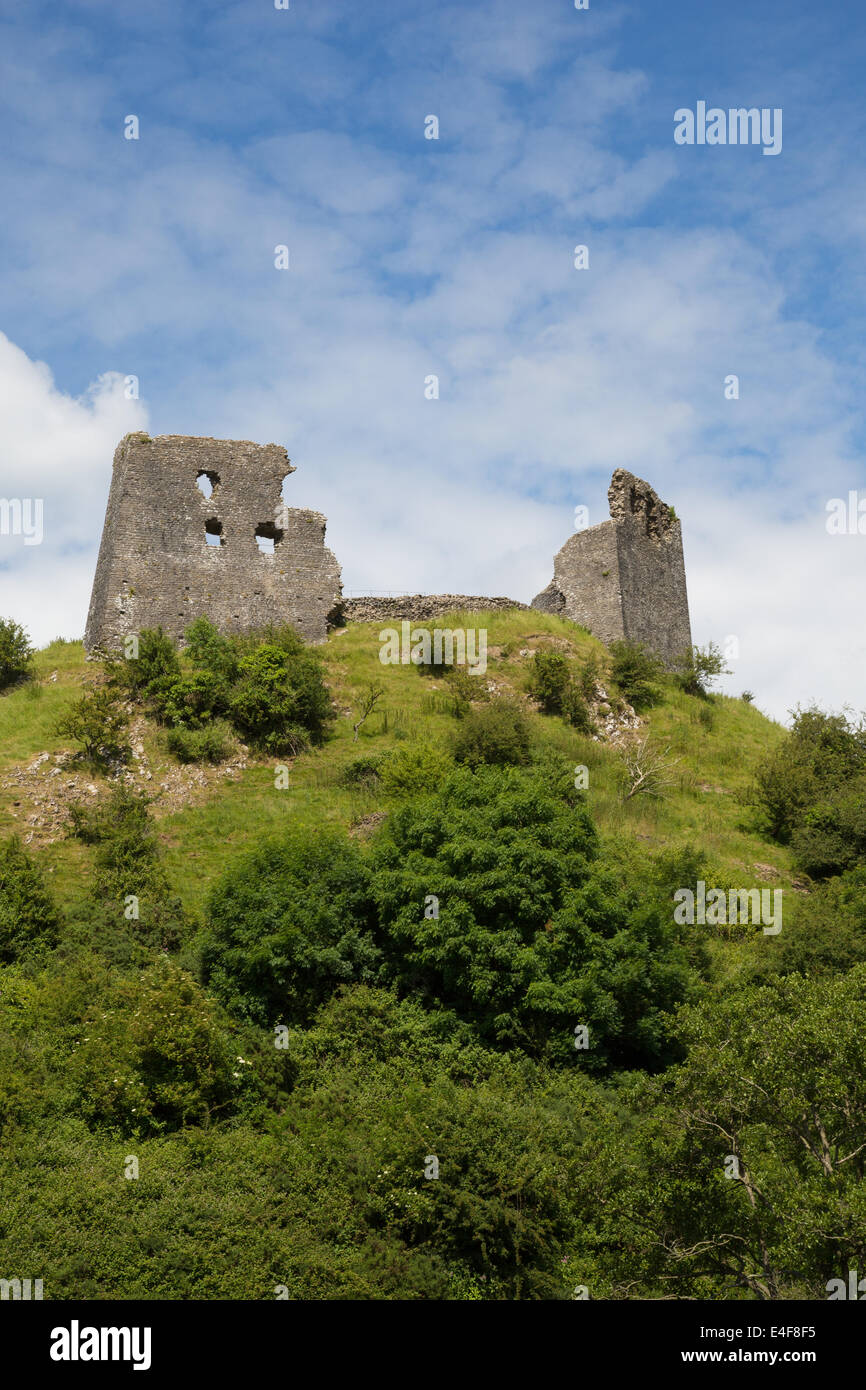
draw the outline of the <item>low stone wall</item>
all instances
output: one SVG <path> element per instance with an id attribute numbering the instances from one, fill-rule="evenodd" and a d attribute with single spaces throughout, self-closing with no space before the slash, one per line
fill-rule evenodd
<path id="1" fill-rule="evenodd" d="M 421 623 L 453 611 L 503 611 L 511 609 L 528 610 L 529 605 L 504 597 L 486 597 L 446 594 L 442 595 L 411 595 L 392 597 L 363 597 L 344 599 L 340 605 L 342 624 L 353 622 L 374 622 L 390 624 L 404 620 Z"/>

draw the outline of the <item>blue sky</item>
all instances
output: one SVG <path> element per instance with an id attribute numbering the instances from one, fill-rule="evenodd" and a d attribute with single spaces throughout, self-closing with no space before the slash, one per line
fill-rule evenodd
<path id="1" fill-rule="evenodd" d="M 795 702 L 866 705 L 862 603 L 866 537 L 826 534 L 826 501 L 866 487 L 864 464 L 864 71 L 866 20 L 849 2 L 601 3 L 579 12 L 564 0 L 362 6 L 294 0 L 287 12 L 264 0 L 220 4 L 68 0 L 64 7 L 0 6 L 0 494 L 45 498 L 45 539 L 39 547 L 0 535 L 0 609 L 25 622 L 37 640 L 82 633 L 116 442 L 129 428 L 281 442 L 296 466 L 287 500 L 325 512 L 346 588 L 505 593 L 526 601 L 546 583 L 579 503 L 603 521 L 610 472 L 621 465 L 648 479 L 683 519 L 694 640 L 739 641 L 728 690 L 754 689 L 760 705 L 780 719 Z M 782 108 L 784 148 L 676 146 L 673 111 L 697 104 Z M 589 246 L 589 270 L 574 270 L 573 246 Z M 140 140 L 122 138 L 126 115 L 139 116 Z M 274 269 L 276 245 L 289 245 L 290 270 Z M 725 400 L 724 377 L 739 375 L 740 399 Z M 125 375 L 139 377 L 140 400 L 124 399 Z M 440 377 L 439 400 L 424 399 L 427 375 Z M 439 117 L 439 140 L 423 138 L 427 115 Z"/>

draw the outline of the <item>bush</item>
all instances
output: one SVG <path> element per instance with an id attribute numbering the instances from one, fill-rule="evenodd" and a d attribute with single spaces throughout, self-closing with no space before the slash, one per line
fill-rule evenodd
<path id="1" fill-rule="evenodd" d="M 177 679 L 163 678 L 150 684 L 149 691 L 156 706 L 160 722 L 176 728 L 198 730 L 209 724 L 220 715 L 224 714 L 230 701 L 229 687 L 218 673 L 207 670 L 200 670 Z"/>
<path id="2" fill-rule="evenodd" d="M 116 983 L 83 1020 L 82 1037 L 68 1059 L 70 1085 L 76 1094 L 76 1109 L 91 1126 L 108 1126 L 127 1135 L 150 1135 L 175 1130 L 187 1125 L 202 1124 L 224 1113 L 237 1091 L 244 1067 L 232 1054 L 229 1039 L 217 1023 L 214 1007 L 189 974 L 165 959 L 147 969 L 137 980 Z"/>
<path id="3" fill-rule="evenodd" d="M 587 702 L 591 701 L 595 698 L 597 686 L 603 683 L 603 674 L 600 662 L 596 653 L 592 652 L 583 664 L 578 679 L 577 683 L 581 693 Z"/>
<path id="4" fill-rule="evenodd" d="M 381 958 L 375 939 L 375 914 L 369 890 L 369 875 L 360 850 L 344 835 L 321 829 L 306 834 L 299 832 L 263 846 L 229 866 L 211 894 L 207 911 L 207 930 L 202 949 L 202 974 L 211 991 L 234 1013 L 261 1024 L 307 1020 L 315 1008 L 329 998 L 338 985 L 354 981 L 375 983 Z"/>
<path id="5" fill-rule="evenodd" d="M 792 922 L 786 918 L 783 932 L 769 941 L 770 949 L 762 951 L 756 969 L 759 974 L 841 975 L 866 960 L 866 866 L 861 865 L 798 897 Z"/>
<path id="6" fill-rule="evenodd" d="M 706 699 L 710 693 L 709 687 L 713 684 L 718 676 L 731 673 L 725 662 L 725 658 L 717 644 L 711 642 L 704 648 L 694 646 L 681 654 L 677 661 L 674 673 L 676 682 L 684 692 Z"/>
<path id="7" fill-rule="evenodd" d="M 166 736 L 166 746 L 169 752 L 183 764 L 198 763 L 220 764 L 231 755 L 234 741 L 231 726 L 223 720 L 216 720 L 201 728 L 190 728 L 176 727 L 169 730 Z"/>
<path id="8" fill-rule="evenodd" d="M 756 809 L 761 826 L 784 844 L 797 836 L 797 852 L 808 871 L 821 875 L 852 866 L 864 855 L 864 829 L 860 810 L 866 766 L 866 725 L 843 714 L 827 714 L 815 707 L 792 710 L 793 720 L 789 735 L 760 763 L 745 801 Z"/>
<path id="9" fill-rule="evenodd" d="M 542 711 L 549 714 L 563 714 L 563 705 L 571 680 L 569 663 L 563 655 L 555 652 L 537 651 L 534 656 L 530 668 L 529 692 L 538 702 Z"/>
<path id="10" fill-rule="evenodd" d="M 616 640 L 610 647 L 612 659 L 611 676 L 624 697 L 637 712 L 658 704 L 662 693 L 655 683 L 663 675 L 663 665 L 659 658 L 642 644 Z"/>
<path id="11" fill-rule="evenodd" d="M 528 721 L 524 712 L 516 703 L 503 699 L 498 699 L 477 710 L 471 710 L 463 717 L 453 742 L 453 753 L 456 760 L 470 767 L 476 767 L 483 764 L 504 765 L 520 765 L 528 762 L 530 751 L 530 737 Z"/>
<path id="12" fill-rule="evenodd" d="M 801 822 L 792 829 L 790 843 L 796 862 L 811 876 L 821 878 L 840 873 L 866 861 L 866 776 L 861 776 L 828 791 L 822 799 L 804 811 Z"/>
<path id="13" fill-rule="evenodd" d="M 585 734 L 591 733 L 593 728 L 592 720 L 586 698 L 578 682 L 572 681 L 566 690 L 563 700 L 562 716 L 579 732 Z"/>
<path id="14" fill-rule="evenodd" d="M 515 1047 L 593 1070 L 613 1061 L 626 1066 L 657 1065 L 667 1054 L 667 1024 L 662 1014 L 684 996 L 690 977 L 685 950 L 677 943 L 671 915 L 597 860 L 598 840 L 586 805 L 563 797 L 542 771 L 511 768 L 457 769 L 436 794 L 392 814 L 373 851 L 374 883 L 382 927 L 390 937 L 388 961 L 397 989 L 427 1000 L 430 1007 L 454 1010 L 488 1046 Z M 574 1030 L 579 1023 L 590 1028 L 591 1051 L 575 1051 Z"/>
<path id="15" fill-rule="evenodd" d="M 0 691 L 4 691 L 18 684 L 31 679 L 33 674 L 32 665 L 34 652 L 25 630 L 11 619 L 0 619 Z"/>
<path id="16" fill-rule="evenodd" d="M 138 655 L 107 663 L 112 680 L 122 686 L 132 698 L 141 699 L 153 682 L 180 677 L 180 667 L 176 647 L 170 636 L 159 626 L 155 629 L 144 629 L 138 635 Z"/>
<path id="17" fill-rule="evenodd" d="M 581 732 L 589 732 L 592 726 L 586 697 L 580 681 L 575 680 L 570 664 L 561 653 L 538 651 L 534 655 L 530 670 L 529 692 L 539 703 L 543 713 L 560 715 Z"/>
<path id="18" fill-rule="evenodd" d="M 378 774 L 384 789 L 391 794 L 421 796 L 436 789 L 448 774 L 452 766 L 451 760 L 446 752 L 436 745 L 413 742 L 386 755 L 379 766 Z"/>
<path id="19" fill-rule="evenodd" d="M 60 916 L 39 867 L 23 847 L 18 836 L 0 843 L 0 962 L 8 963 L 40 954 L 56 944 L 60 923 Z"/>
<path id="20" fill-rule="evenodd" d="M 110 689 L 103 687 L 87 694 L 70 709 L 57 723 L 55 732 L 62 737 L 69 737 L 81 745 L 78 756 L 94 771 L 113 771 L 130 760 L 131 750 L 125 738 L 127 722 L 126 716 L 115 695 Z"/>
<path id="21" fill-rule="evenodd" d="M 119 933 L 124 928 L 133 932 L 139 944 L 156 946 L 162 950 L 176 949 L 187 933 L 188 922 L 180 901 L 171 891 L 161 860 L 159 848 L 146 797 L 123 784 L 113 787 L 108 799 L 94 807 L 75 805 L 70 810 L 70 834 L 96 847 L 95 869 L 90 886 L 90 900 L 100 911 L 102 926 Z M 135 915 L 130 916 L 130 898 L 135 898 Z"/>
<path id="22" fill-rule="evenodd" d="M 206 618 L 200 617 L 187 627 L 184 634 L 186 655 L 197 669 L 209 671 L 229 686 L 237 679 L 240 658 L 237 641 L 222 633 Z"/>
<path id="23" fill-rule="evenodd" d="M 282 645 L 266 644 L 258 647 L 240 660 L 238 682 L 231 694 L 229 710 L 233 724 L 250 743 L 268 753 L 295 755 L 304 749 L 309 741 L 320 743 L 335 716 L 331 700 L 323 678 L 320 660 L 304 648 L 296 635 L 297 649 L 289 651 L 290 639 L 284 637 Z"/>
<path id="24" fill-rule="evenodd" d="M 380 779 L 380 770 L 383 760 L 384 754 L 367 754 L 354 759 L 343 768 L 340 774 L 339 779 L 342 785 L 350 787 L 369 787 L 379 783 Z"/>
<path id="25" fill-rule="evenodd" d="M 484 681 L 477 676 L 473 677 L 466 668 L 461 666 L 454 666 L 445 673 L 445 686 L 453 701 L 451 712 L 456 718 L 462 718 L 470 709 L 473 702 L 489 701 L 490 693 Z"/>

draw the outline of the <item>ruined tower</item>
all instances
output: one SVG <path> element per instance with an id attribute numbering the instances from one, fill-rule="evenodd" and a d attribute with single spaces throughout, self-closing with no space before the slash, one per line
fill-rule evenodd
<path id="1" fill-rule="evenodd" d="M 611 519 L 572 536 L 555 556 L 553 581 L 531 602 L 534 609 L 561 614 L 586 627 L 605 644 L 620 639 L 642 644 L 659 655 L 669 668 L 683 651 L 692 645 L 680 523 L 671 507 L 662 502 L 650 485 L 623 469 L 615 470 L 608 493 Z"/>
<path id="2" fill-rule="evenodd" d="M 283 447 L 199 437 L 129 435 L 117 447 L 107 508 L 85 635 L 86 650 L 117 651 L 125 636 L 159 624 L 176 639 L 197 616 L 206 616 L 223 632 L 240 632 L 271 623 L 291 623 L 307 641 L 325 640 L 328 616 L 341 597 L 340 569 L 332 552 L 324 546 L 325 517 L 314 511 L 288 508 L 281 500 L 281 484 L 293 470 Z"/>

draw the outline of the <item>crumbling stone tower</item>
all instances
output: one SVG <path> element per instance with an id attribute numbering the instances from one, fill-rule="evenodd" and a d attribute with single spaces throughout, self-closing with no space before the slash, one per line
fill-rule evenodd
<path id="1" fill-rule="evenodd" d="M 324 543 L 326 517 L 314 511 L 288 508 L 280 500 L 284 478 L 294 470 L 283 447 L 199 437 L 128 435 L 118 444 L 85 635 L 86 650 L 118 651 L 126 635 L 159 625 L 177 639 L 194 618 L 205 615 L 223 632 L 239 632 L 274 622 L 290 622 L 308 642 L 325 640 L 328 616 L 341 597 L 340 568 Z"/>
<path id="2" fill-rule="evenodd" d="M 691 635 L 680 521 L 648 484 L 624 469 L 615 470 L 608 493 L 611 519 L 572 536 L 555 556 L 553 581 L 531 602 L 534 609 L 562 614 L 587 628 L 605 644 L 622 639 L 642 644 L 659 655 L 669 668 L 691 643 Z"/>

